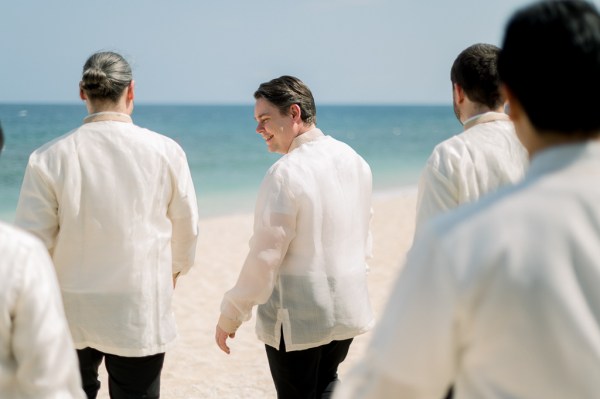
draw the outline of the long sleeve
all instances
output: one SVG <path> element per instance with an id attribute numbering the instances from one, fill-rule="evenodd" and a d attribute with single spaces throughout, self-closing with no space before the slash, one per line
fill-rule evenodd
<path id="1" fill-rule="evenodd" d="M 289 244 L 295 238 L 296 230 L 295 204 L 288 190 L 280 180 L 268 176 L 263 183 L 257 204 L 257 210 L 253 235 L 250 241 L 250 248 L 237 282 L 233 288 L 225 294 L 221 307 L 221 312 L 224 317 L 239 322 L 246 321 L 250 319 L 253 306 L 264 303 L 269 299 L 277 280 L 279 269 L 288 249 Z"/>
<path id="2" fill-rule="evenodd" d="M 40 238 L 48 250 L 52 253 L 56 240 L 59 229 L 58 214 L 58 203 L 55 193 L 31 158 L 26 169 L 18 203 L 16 213 L 15 224 Z"/>
<path id="3" fill-rule="evenodd" d="M 10 315 L 11 332 L 10 351 L 14 360 L 14 385 L 0 387 L 0 391 L 13 390 L 15 397 L 47 399 L 68 398 L 84 398 L 76 354 L 66 321 L 54 269 L 46 250 L 42 245 L 32 239 L 23 240 L 16 251 L 3 247 L 3 270 L 7 270 L 10 275 L 4 275 L 3 285 L 11 283 L 2 296 L 6 301 L 1 301 Z M 19 268 L 10 272 L 10 268 Z"/>
<path id="4" fill-rule="evenodd" d="M 174 187 L 173 194 L 168 210 L 168 216 L 172 224 L 172 236 L 171 240 L 172 252 L 173 274 L 180 273 L 185 273 L 191 268 L 194 263 L 198 234 L 198 216 L 197 201 L 195 191 L 187 161 L 182 151 L 181 157 L 182 161 L 177 172 L 174 176 L 176 183 Z"/>

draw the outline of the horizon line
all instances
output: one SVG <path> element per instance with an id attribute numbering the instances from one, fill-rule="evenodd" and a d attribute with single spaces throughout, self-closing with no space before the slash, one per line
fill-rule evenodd
<path id="1" fill-rule="evenodd" d="M 353 102 L 321 102 L 316 104 L 317 108 L 320 106 L 362 106 L 366 107 L 371 106 L 377 107 L 394 106 L 404 106 L 408 107 L 415 106 L 430 106 L 434 107 L 451 106 L 451 103 L 423 102 L 371 102 L 367 103 Z M 216 102 L 212 103 L 206 102 L 155 102 L 151 101 L 145 102 L 136 102 L 134 106 L 224 106 L 233 106 L 237 107 L 242 106 L 254 106 L 254 103 L 248 102 L 232 102 L 228 103 L 222 102 Z M 4 101 L 0 100 L 0 106 L 7 105 L 13 106 L 18 105 L 22 106 L 53 105 L 73 106 L 80 105 L 85 106 L 81 101 L 59 101 L 55 102 L 47 101 Z"/>

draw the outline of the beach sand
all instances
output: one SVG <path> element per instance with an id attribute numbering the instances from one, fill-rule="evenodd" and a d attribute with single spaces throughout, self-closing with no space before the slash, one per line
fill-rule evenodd
<path id="1" fill-rule="evenodd" d="M 265 354 L 264 344 L 257 339 L 254 331 L 255 317 L 240 327 L 235 338 L 228 341 L 231 351 L 230 356 L 223 353 L 215 344 L 214 333 L 223 294 L 235 284 L 240 269 L 245 258 L 252 229 L 253 215 L 245 214 L 200 220 L 201 229 L 195 265 L 190 272 L 180 278 L 175 291 L 173 306 L 178 325 L 179 337 L 167 353 L 162 376 L 161 399 L 192 399 L 209 398 L 232 399 L 270 399 L 276 397 Z M 373 202 L 374 212 L 372 224 L 374 255 L 370 261 L 369 286 L 373 307 L 378 318 L 413 239 L 416 199 L 416 189 L 411 188 L 392 194 L 376 195 Z M 365 349 L 372 333 L 367 333 L 355 338 L 346 361 L 340 365 L 339 373 L 342 383 L 346 373 L 357 361 Z M 101 370 L 102 387 L 98 399 L 108 399 L 108 386 L 103 364 Z"/>

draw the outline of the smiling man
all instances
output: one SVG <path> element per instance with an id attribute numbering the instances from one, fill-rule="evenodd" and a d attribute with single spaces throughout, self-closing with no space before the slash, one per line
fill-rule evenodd
<path id="1" fill-rule="evenodd" d="M 227 353 L 231 353 L 226 340 L 233 337 L 241 323 L 250 319 L 253 307 L 258 304 L 256 331 L 259 339 L 265 343 L 268 361 L 279 398 L 328 398 L 337 382 L 337 367 L 345 358 L 354 337 L 367 331 L 374 323 L 366 283 L 366 258 L 370 256 L 371 172 L 367 163 L 349 146 L 322 133 L 316 126 L 316 109 L 311 91 L 302 81 L 290 76 L 283 76 L 261 85 L 255 93 L 255 118 L 258 123 L 256 131 L 264 138 L 269 151 L 284 154 L 268 171 L 261 186 L 255 210 L 254 232 L 247 257 L 235 286 L 225 294 L 221 307 L 221 315 L 216 330 L 217 345 Z"/>

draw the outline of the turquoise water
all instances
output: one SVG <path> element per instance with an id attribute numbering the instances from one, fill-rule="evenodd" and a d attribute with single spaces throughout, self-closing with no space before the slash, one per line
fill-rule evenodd
<path id="1" fill-rule="evenodd" d="M 219 106 L 137 105 L 132 116 L 136 124 L 164 134 L 176 140 L 186 152 L 196 188 L 201 216 L 251 211 L 260 182 L 267 169 L 280 155 L 267 152 L 264 142 L 254 131 L 253 105 Z M 420 170 L 435 144 L 461 130 L 450 106 L 341 106 L 323 105 L 317 109 L 317 124 L 325 133 L 349 144 L 371 164 L 375 191 L 393 190 L 416 184 Z M 0 157 L 0 220 L 12 221 L 25 168 L 29 154 L 42 144 L 79 126 L 87 112 L 83 105 L 46 105 L 0 104 L 0 118 L 6 138 L 5 149 Z"/>

